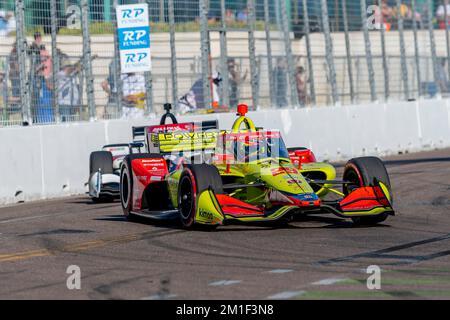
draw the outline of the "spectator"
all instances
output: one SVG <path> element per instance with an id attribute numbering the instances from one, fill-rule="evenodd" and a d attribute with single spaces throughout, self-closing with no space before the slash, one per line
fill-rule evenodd
<path id="1" fill-rule="evenodd" d="M 38 31 L 36 32 L 35 32 L 33 36 L 34 40 L 32 43 L 32 44 L 28 50 L 28 54 L 32 55 L 34 54 L 38 55 L 41 47 L 43 45 L 42 41 L 42 37 L 40 32 Z"/>
<path id="2" fill-rule="evenodd" d="M 12 11 L 8 11 L 6 14 L 7 26 L 7 35 L 11 34 L 11 33 L 16 31 L 16 20 Z"/>
<path id="3" fill-rule="evenodd" d="M 50 55 L 45 46 L 41 44 L 39 48 L 38 54 L 37 58 L 39 63 L 34 69 L 35 73 L 33 84 L 34 96 L 34 103 L 37 123 L 49 123 L 54 122 L 54 117 L 52 105 L 52 94 L 51 87 L 49 80 L 52 74 L 52 63 Z"/>
<path id="4" fill-rule="evenodd" d="M 80 70 L 80 65 L 73 65 L 66 62 L 61 69 L 57 74 L 57 96 L 60 113 L 62 122 L 74 120 L 72 119 L 75 114 L 76 108 L 80 107 L 81 102 L 80 99 L 80 91 L 78 85 L 78 74 Z"/>
<path id="5" fill-rule="evenodd" d="M 227 63 L 228 70 L 229 74 L 229 86 L 230 108 L 235 108 L 239 104 L 239 100 L 240 96 L 239 89 L 240 85 L 246 80 L 248 73 L 247 69 L 242 77 L 240 71 L 238 70 L 238 66 L 234 58 L 228 58 Z"/>
<path id="6" fill-rule="evenodd" d="M 226 12 L 225 20 L 227 24 L 230 24 L 236 21 L 236 19 L 234 11 L 230 9 L 227 9 Z"/>
<path id="7" fill-rule="evenodd" d="M 136 119 L 144 117 L 145 110 L 145 96 L 146 98 L 145 77 L 141 74 L 133 73 L 121 74 L 122 85 L 123 101 L 122 118 L 129 119 Z"/>
<path id="8" fill-rule="evenodd" d="M 246 23 L 247 23 L 248 19 L 248 9 L 246 8 L 240 11 L 239 11 L 236 18 L 237 22 Z"/>
<path id="9" fill-rule="evenodd" d="M 307 82 L 308 82 L 305 70 L 303 66 L 299 66 L 296 70 L 296 75 L 297 93 L 300 106 L 304 107 L 305 106 L 309 103 L 307 93 Z"/>
<path id="10" fill-rule="evenodd" d="M 20 75 L 19 66 L 19 61 L 17 47 L 17 40 L 14 44 L 9 56 L 9 79 L 11 84 L 11 88 L 12 100 L 17 100 L 17 102 L 20 98 L 20 80 L 19 73 Z"/>
<path id="11" fill-rule="evenodd" d="M 187 94 L 180 98 L 178 102 L 178 108 L 181 113 L 185 113 L 194 112 L 199 110 L 206 109 L 204 102 L 203 83 L 203 78 L 199 78 L 193 85 Z M 212 87 L 212 98 L 213 104 L 218 104 L 219 98 L 219 92 L 220 84 L 222 80 L 220 73 L 216 72 L 213 76 Z"/>
<path id="12" fill-rule="evenodd" d="M 392 27 L 392 20 L 394 16 L 394 11 L 392 7 L 388 5 L 388 0 L 382 0 L 381 11 L 381 13 L 385 29 L 387 30 L 385 31 L 390 31 Z"/>
<path id="13" fill-rule="evenodd" d="M 450 1 L 448 0 L 444 0 L 444 4 L 440 4 L 437 9 L 436 14 L 437 19 L 439 24 L 439 28 L 442 29 L 446 29 L 446 18 L 449 23 L 450 26 Z"/>
<path id="14" fill-rule="evenodd" d="M 7 34 L 8 27 L 8 23 L 6 18 L 6 14 L 5 11 L 1 10 L 0 11 L 0 36 L 6 36 Z"/>
<path id="15" fill-rule="evenodd" d="M 117 87 L 115 82 L 114 71 L 115 73 L 114 64 L 114 59 L 109 65 L 109 74 L 107 78 L 101 84 L 102 89 L 106 92 L 108 96 L 108 100 L 105 109 L 105 114 L 109 117 L 119 114 L 118 105 L 118 100 Z"/>
<path id="16" fill-rule="evenodd" d="M 279 57 L 277 60 L 277 64 L 274 70 L 275 93 L 276 99 L 276 105 L 280 108 L 288 106 L 287 97 L 287 68 L 285 58 Z"/>

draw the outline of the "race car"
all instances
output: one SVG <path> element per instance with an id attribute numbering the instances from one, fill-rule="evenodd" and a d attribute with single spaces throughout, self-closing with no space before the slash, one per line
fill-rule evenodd
<path id="1" fill-rule="evenodd" d="M 123 160 L 126 155 L 136 153 L 144 152 L 144 133 L 145 127 L 132 127 L 133 142 L 128 143 L 104 145 L 101 150 L 90 153 L 90 170 L 88 186 L 89 186 L 89 195 L 94 202 L 111 202 L 119 198 L 120 168 Z M 171 112 L 171 104 L 164 104 L 165 113 L 160 120 L 161 125 L 165 124 L 167 119 L 170 118 L 173 124 L 177 124 L 177 119 Z"/>
<path id="2" fill-rule="evenodd" d="M 392 191 L 388 174 L 381 160 L 374 157 L 354 158 L 346 164 L 342 180 L 336 180 L 336 170 L 331 164 L 317 162 L 313 152 L 305 148 L 287 149 L 279 131 L 257 128 L 247 115 L 248 107 L 241 104 L 238 108 L 238 117 L 230 131 L 205 130 L 203 126 L 190 123 L 146 127 L 146 146 L 148 153 L 126 155 L 122 164 L 120 178 L 120 197 L 124 215 L 129 219 L 140 216 L 162 219 L 177 216 L 185 228 L 200 227 L 211 229 L 234 222 L 244 223 L 267 222 L 288 222 L 297 216 L 309 214 L 331 213 L 343 218 L 351 218 L 357 224 L 375 224 L 383 221 L 390 215 L 394 215 Z M 326 196 L 331 193 L 338 196 L 333 199 Z M 339 191 L 335 186 L 343 186 Z"/>

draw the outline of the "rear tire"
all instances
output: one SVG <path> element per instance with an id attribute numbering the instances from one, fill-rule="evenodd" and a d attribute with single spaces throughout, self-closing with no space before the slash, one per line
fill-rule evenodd
<path id="1" fill-rule="evenodd" d="M 356 188 L 375 185 L 375 179 L 383 183 L 387 188 L 391 197 L 391 203 L 393 203 L 393 198 L 391 190 L 391 185 L 388 173 L 384 164 L 378 157 L 362 157 L 358 158 L 354 158 L 347 162 L 344 171 L 343 180 L 353 182 L 348 185 L 344 185 L 343 190 L 344 194 L 348 195 Z M 382 222 L 386 220 L 388 216 L 387 212 L 376 216 L 358 217 L 353 217 L 352 220 L 356 225 L 374 225 Z"/>
<path id="2" fill-rule="evenodd" d="M 197 210 L 197 200 L 199 195 L 210 187 L 217 194 L 223 193 L 221 178 L 217 168 L 215 166 L 204 164 L 199 165 L 190 165 L 186 167 L 181 176 L 178 188 L 178 207 L 182 224 L 186 228 L 193 228 L 195 223 L 195 217 Z M 202 225 L 198 227 L 203 230 L 214 230 L 217 226 Z"/>
<path id="3" fill-rule="evenodd" d="M 123 212 L 126 219 L 130 221 L 133 220 L 133 216 L 131 212 L 132 211 L 133 187 L 133 183 L 131 167 L 131 161 L 128 156 L 124 160 L 122 164 L 120 178 L 120 200 Z"/>
<path id="4" fill-rule="evenodd" d="M 144 153 L 140 154 L 131 154 L 126 156 L 123 161 L 120 172 L 120 200 L 123 212 L 127 220 L 131 221 L 135 221 L 138 217 L 132 213 L 133 205 L 132 203 L 133 199 L 133 173 L 131 164 L 133 160 L 138 159 L 142 159 L 161 158 L 161 155 L 155 154 L 147 154 Z"/>

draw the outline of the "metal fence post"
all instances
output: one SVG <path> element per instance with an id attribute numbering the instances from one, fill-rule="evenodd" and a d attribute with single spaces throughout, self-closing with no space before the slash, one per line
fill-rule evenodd
<path id="1" fill-rule="evenodd" d="M 248 14 L 248 23 L 249 27 L 248 34 L 249 56 L 250 62 L 251 84 L 253 107 L 257 108 L 259 104 L 258 75 L 256 56 L 255 39 L 254 35 L 256 19 L 255 4 L 254 0 L 247 0 Z"/>
<path id="2" fill-rule="evenodd" d="M 417 22 L 414 15 L 413 23 L 414 48 L 415 54 L 416 73 L 416 77 L 418 90 L 418 96 L 420 97 L 422 96 L 421 81 L 420 59 L 420 55 L 418 41 L 418 35 Z M 411 7 L 413 14 L 415 14 L 416 10 L 416 0 L 411 0 Z"/>
<path id="3" fill-rule="evenodd" d="M 117 16 L 116 9 L 118 5 L 118 0 L 113 0 L 113 13 L 112 15 L 114 23 L 115 29 L 113 33 L 114 45 L 113 69 L 113 77 L 115 86 L 116 94 L 116 98 L 117 108 L 118 114 L 115 116 L 122 116 L 123 110 L 123 97 L 121 72 L 120 61 L 120 54 L 118 41 L 117 26 Z M 110 95 L 114 94 L 110 86 Z M 148 91 L 147 94 L 148 96 Z"/>
<path id="4" fill-rule="evenodd" d="M 329 76 L 331 87 L 333 103 L 338 105 L 339 101 L 339 97 L 337 87 L 336 78 L 336 74 L 333 55 L 333 47 L 330 30 L 328 15 L 327 0 L 321 0 L 322 18 L 323 28 L 325 39 L 326 53 L 326 57 L 328 68 Z"/>
<path id="5" fill-rule="evenodd" d="M 52 104 L 54 109 L 55 119 L 57 123 L 61 121 L 58 99 L 58 93 L 59 87 L 58 89 L 57 75 L 60 69 L 58 52 L 57 49 L 57 38 L 56 40 L 57 34 L 57 13 L 56 0 L 50 0 L 51 22 L 51 43 L 52 49 L 51 47 L 52 55 L 52 75 L 53 95 Z"/>
<path id="6" fill-rule="evenodd" d="M 221 99 L 222 105 L 229 107 L 230 102 L 229 95 L 229 75 L 227 61 L 227 45 L 226 22 L 226 11 L 225 0 L 221 0 L 221 19 L 220 42 L 220 47 L 221 51 L 220 60 L 222 76 L 222 82 Z"/>
<path id="7" fill-rule="evenodd" d="M 314 74 L 312 56 L 311 45 L 310 32 L 309 19 L 309 15 L 307 7 L 307 0 L 302 0 L 303 8 L 304 26 L 304 30 L 306 43 L 306 47 L 308 63 L 309 67 L 308 66 L 309 73 L 310 93 L 311 103 L 312 105 L 316 105 L 316 96 L 314 78 Z"/>
<path id="8" fill-rule="evenodd" d="M 427 0 L 428 10 L 428 28 L 430 40 L 430 47 L 432 60 L 433 68 L 434 82 L 437 83 L 439 78 L 438 64 L 436 51 L 436 47 L 434 34 L 433 25 L 433 1 L 431 0 Z M 442 93 L 440 87 L 439 88 L 439 92 Z"/>
<path id="9" fill-rule="evenodd" d="M 201 68 L 202 72 L 203 94 L 203 99 L 205 108 L 210 108 L 211 104 L 211 86 L 209 74 L 209 55 L 208 18 L 208 9 L 206 0 L 199 0 L 200 22 L 201 48 Z"/>
<path id="10" fill-rule="evenodd" d="M 450 77 L 450 44 L 449 29 L 449 25 L 448 18 L 447 14 L 450 14 L 448 11 L 447 13 L 447 4 L 445 1 L 443 2 L 445 21 L 445 29 L 446 27 L 445 33 L 446 41 L 447 59 L 448 77 Z"/>
<path id="11" fill-rule="evenodd" d="M 291 107 L 299 107 L 299 102 L 297 89 L 296 70 L 292 52 L 292 46 L 290 36 L 290 23 L 289 25 L 290 19 L 287 13 L 286 0 L 281 0 L 281 10 L 283 31 L 284 37 L 285 51 L 287 59 L 287 64 L 289 81 L 291 94 Z"/>
<path id="12" fill-rule="evenodd" d="M 406 58 L 405 43 L 404 34 L 403 17 L 401 13 L 401 10 L 402 0 L 397 0 L 397 14 L 399 34 L 400 46 L 401 59 L 402 77 L 403 84 L 404 90 L 405 100 L 408 100 L 410 95 L 409 89 L 408 76 L 408 72 Z"/>
<path id="13" fill-rule="evenodd" d="M 361 10 L 361 18 L 365 45 L 366 61 L 368 69 L 369 84 L 370 86 L 371 101 L 376 101 L 377 99 L 375 81 L 374 71 L 373 64 L 370 38 L 368 29 L 367 8 L 366 0 L 360 0 Z"/>
<path id="14" fill-rule="evenodd" d="M 154 99 L 153 98 L 153 76 L 152 71 L 146 71 L 148 72 L 144 72 L 145 81 L 146 95 L 146 107 L 145 114 L 147 115 L 153 112 L 155 112 L 155 110 L 153 106 Z M 148 4 L 149 8 L 152 4 L 149 0 L 144 1 Z M 176 100 L 174 105 L 173 106 L 174 110 L 176 107 Z M 150 16 L 150 10 L 149 13 L 149 21 L 151 21 Z M 164 9 L 164 3 L 162 3 L 162 8 Z M 151 29 L 150 32 L 151 34 Z"/>
<path id="15" fill-rule="evenodd" d="M 382 55 L 382 59 L 384 78 L 384 94 L 385 100 L 386 102 L 389 98 L 390 94 L 389 73 L 387 57 L 385 38 L 385 36 L 384 21 L 381 21 L 380 31 L 381 51 Z M 378 0 L 378 9 L 381 13 L 382 4 L 382 0 Z"/>
<path id="16" fill-rule="evenodd" d="M 178 89 L 177 82 L 178 84 L 177 75 L 177 59 L 175 43 L 175 27 L 174 4 L 174 0 L 169 0 L 168 3 L 169 26 L 170 36 L 171 63 L 171 70 L 172 92 L 172 104 L 175 109 L 178 98 Z"/>
<path id="17" fill-rule="evenodd" d="M 342 8 L 343 20 L 345 37 L 346 49 L 347 69 L 349 81 L 350 97 L 352 103 L 355 103 L 355 95 L 353 79 L 353 70 L 352 61 L 351 50 L 349 32 L 348 24 L 347 5 L 346 0 L 342 0 Z"/>
<path id="18" fill-rule="evenodd" d="M 22 121 L 25 123 L 32 124 L 31 104 L 29 87 L 29 79 L 27 75 L 26 69 L 27 51 L 27 44 L 25 34 L 24 26 L 25 22 L 24 17 L 24 0 L 16 0 L 15 5 L 15 11 L 17 27 L 17 32 L 16 36 L 18 57 L 19 69 L 20 91 L 20 96 L 22 108 Z"/>
<path id="19" fill-rule="evenodd" d="M 264 0 L 264 19 L 266 39 L 267 56 L 268 68 L 269 91 L 270 98 L 270 102 L 271 106 L 275 103 L 274 99 L 275 95 L 275 92 L 273 76 L 273 68 L 272 53 L 272 49 L 270 29 L 270 23 L 269 0 Z"/>
<path id="20" fill-rule="evenodd" d="M 91 51 L 90 43 L 89 22 L 89 13 L 88 0 L 81 0 L 81 19 L 82 27 L 83 49 L 83 62 L 85 70 L 86 87 L 87 93 L 87 98 L 89 113 L 89 117 L 90 121 L 94 121 L 96 118 L 96 113 L 94 93 L 93 76 L 92 70 Z"/>

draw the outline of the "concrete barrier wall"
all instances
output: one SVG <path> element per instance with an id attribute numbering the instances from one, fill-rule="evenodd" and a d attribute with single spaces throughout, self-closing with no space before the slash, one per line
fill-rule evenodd
<path id="1" fill-rule="evenodd" d="M 312 148 L 319 160 L 345 160 L 355 156 L 374 155 L 382 156 L 402 152 L 411 152 L 450 147 L 450 100 L 423 100 L 416 102 L 411 102 L 384 104 L 372 104 L 353 106 L 320 108 L 290 109 L 251 112 L 250 115 L 257 126 L 281 130 L 288 147 L 303 146 Z M 18 202 L 52 198 L 85 193 L 89 170 L 89 154 L 93 151 L 98 150 L 105 144 L 127 142 L 131 141 L 131 126 L 158 124 L 159 117 L 143 121 L 129 121 L 119 120 L 89 123 L 78 123 L 43 126 L 4 128 L 0 129 L 0 205 Z M 179 121 L 199 121 L 209 119 L 218 119 L 221 129 L 229 129 L 235 119 L 234 113 L 179 117 Z"/>

